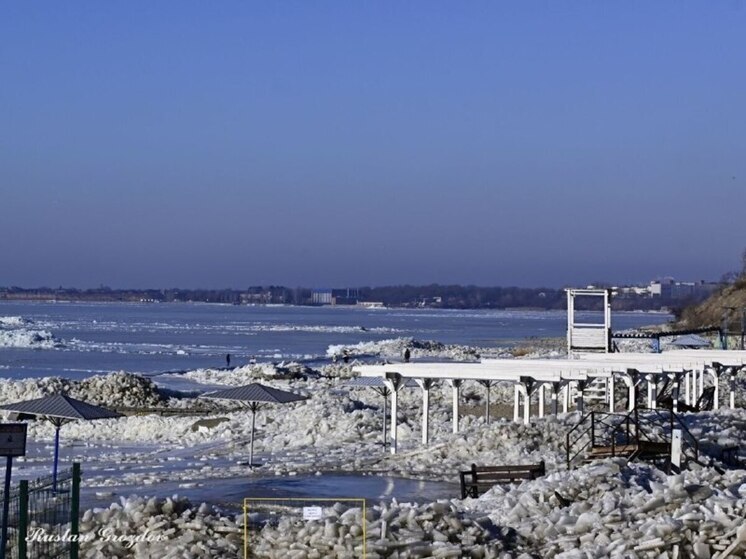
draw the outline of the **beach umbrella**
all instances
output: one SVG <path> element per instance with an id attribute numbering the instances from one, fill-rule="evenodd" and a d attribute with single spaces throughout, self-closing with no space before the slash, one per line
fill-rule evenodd
<path id="1" fill-rule="evenodd" d="M 63 424 L 78 420 L 83 420 L 87 421 L 121 417 L 119 413 L 72 398 L 64 394 L 59 393 L 49 396 L 0 406 L 0 410 L 10 411 L 20 414 L 20 418 L 30 417 L 39 418 L 49 421 L 55 428 L 54 462 L 53 467 L 53 486 L 56 491 L 59 450 L 60 429 Z"/>
<path id="2" fill-rule="evenodd" d="M 709 341 L 702 337 L 694 334 L 690 334 L 677 337 L 672 343 L 672 345 L 679 347 L 696 349 L 700 348 L 709 347 L 712 345 Z"/>
<path id="3" fill-rule="evenodd" d="M 274 388 L 257 383 L 253 383 L 244 386 L 222 390 L 202 395 L 203 398 L 220 399 L 242 402 L 247 404 L 252 413 L 249 466 L 253 466 L 253 451 L 256 413 L 262 404 L 284 404 L 308 399 L 307 397 L 294 393 Z"/>

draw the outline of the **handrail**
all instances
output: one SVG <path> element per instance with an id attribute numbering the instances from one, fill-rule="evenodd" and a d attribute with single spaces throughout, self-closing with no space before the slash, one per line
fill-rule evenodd
<path id="1" fill-rule="evenodd" d="M 638 448 L 629 458 L 635 457 L 639 452 L 641 441 L 645 442 L 671 444 L 672 434 L 675 426 L 682 429 L 682 452 L 688 456 L 693 452 L 695 461 L 699 456 L 699 443 L 679 416 L 671 410 L 641 408 L 637 407 L 623 414 L 593 411 L 582 416 L 579 422 L 566 433 L 566 453 L 567 467 L 589 447 L 593 448 L 604 442 L 609 442 L 611 449 L 611 456 L 616 456 L 618 444 L 626 446 L 633 444 Z M 586 436 L 590 439 L 578 448 L 574 448 Z M 656 432 L 658 427 L 662 432 Z"/>

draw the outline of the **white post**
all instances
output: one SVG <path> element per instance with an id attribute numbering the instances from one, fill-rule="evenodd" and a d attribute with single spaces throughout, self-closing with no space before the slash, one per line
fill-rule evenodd
<path id="1" fill-rule="evenodd" d="M 611 347 L 608 345 L 611 344 L 611 302 L 609 297 L 611 293 L 611 289 L 607 289 L 604 293 L 604 332 L 606 335 L 605 346 L 606 344 L 606 353 L 609 353 L 611 351 Z"/>
<path id="2" fill-rule="evenodd" d="M 674 374 L 672 378 L 673 383 L 672 390 L 672 409 L 673 413 L 678 413 L 678 404 L 680 388 L 680 374 Z"/>
<path id="3" fill-rule="evenodd" d="M 705 373 L 704 368 L 700 371 L 699 376 L 699 382 L 698 399 L 701 397 L 704 392 L 704 383 Z"/>
<path id="4" fill-rule="evenodd" d="M 460 390 L 459 390 L 462 380 L 458 379 L 448 380 L 452 387 L 452 412 L 453 416 L 452 421 L 452 433 L 458 433 L 459 429 L 459 398 Z"/>
<path id="5" fill-rule="evenodd" d="M 429 379 L 416 379 L 416 381 L 422 390 L 423 403 L 422 404 L 422 444 L 426 447 L 429 443 L 429 392 L 433 382 Z"/>
<path id="6" fill-rule="evenodd" d="M 736 374 L 734 369 L 730 374 L 729 383 L 729 404 L 731 409 L 735 409 L 735 376 Z"/>
<path id="7" fill-rule="evenodd" d="M 628 400 L 627 411 L 632 411 L 634 408 L 636 403 L 635 398 L 636 394 L 635 387 L 635 381 L 633 377 L 628 373 L 622 373 L 620 377 L 627 387 L 628 393 Z"/>
<path id="8" fill-rule="evenodd" d="M 519 422 L 520 414 L 519 410 L 520 400 L 519 387 L 519 383 L 516 382 L 514 385 L 514 411 L 513 418 L 515 423 Z"/>
<path id="9" fill-rule="evenodd" d="M 397 450 L 397 442 L 398 424 L 397 419 L 398 405 L 398 390 L 401 377 L 396 374 L 391 374 L 391 377 L 388 373 L 387 376 L 384 380 L 384 385 L 389 389 L 391 397 L 391 402 L 390 411 L 391 415 L 390 428 L 391 454 L 396 454 Z"/>
<path id="10" fill-rule="evenodd" d="M 521 384 L 521 392 L 523 392 L 524 400 L 523 418 L 524 424 L 528 425 L 530 422 L 530 395 L 525 385 Z"/>
<path id="11" fill-rule="evenodd" d="M 607 393 L 609 404 L 609 412 L 614 414 L 615 410 L 615 378 L 612 372 L 611 375 L 608 379 L 607 388 Z"/>
<path id="12" fill-rule="evenodd" d="M 538 389 L 538 417 L 542 419 L 545 415 L 545 384 L 539 384 Z"/>
<path id="13" fill-rule="evenodd" d="M 657 385 L 658 379 L 657 375 L 649 375 L 650 382 L 650 409 L 657 409 Z"/>
<path id="14" fill-rule="evenodd" d="M 423 389 L 422 431 L 422 444 L 427 446 L 429 442 L 429 387 Z"/>
<path id="15" fill-rule="evenodd" d="M 567 381 L 563 390 L 563 413 L 568 413 L 570 398 L 570 392 L 571 388 L 570 385 L 570 381 Z"/>
<path id="16" fill-rule="evenodd" d="M 686 405 L 691 405 L 690 390 L 690 372 L 688 371 L 684 373 L 684 379 L 685 383 L 684 390 L 685 393 L 684 398 Z"/>
<path id="17" fill-rule="evenodd" d="M 690 373 L 691 383 L 690 405 L 694 406 L 698 400 L 697 393 L 697 372 L 695 368 Z"/>

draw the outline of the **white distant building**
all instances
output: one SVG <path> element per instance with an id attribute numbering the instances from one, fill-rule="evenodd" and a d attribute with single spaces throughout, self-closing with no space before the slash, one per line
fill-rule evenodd
<path id="1" fill-rule="evenodd" d="M 651 297 L 659 297 L 665 299 L 681 300 L 686 299 L 701 298 L 705 298 L 718 289 L 719 284 L 711 282 L 700 281 L 696 282 L 678 282 L 669 276 L 660 280 L 652 281 L 648 287 L 649 292 Z"/>
<path id="2" fill-rule="evenodd" d="M 312 292 L 312 303 L 315 305 L 330 305 L 334 304 L 334 300 L 331 289 L 317 289 Z"/>

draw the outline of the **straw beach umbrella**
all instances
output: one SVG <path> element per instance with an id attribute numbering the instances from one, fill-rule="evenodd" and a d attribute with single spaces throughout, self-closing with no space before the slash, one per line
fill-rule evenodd
<path id="1" fill-rule="evenodd" d="M 72 398 L 64 394 L 59 393 L 37 399 L 24 401 L 0 406 L 0 410 L 4 410 L 21 414 L 21 418 L 25 416 L 31 416 L 49 421 L 55 428 L 54 460 L 53 469 L 53 487 L 56 488 L 59 453 L 59 447 L 60 429 L 63 424 L 78 420 L 83 420 L 87 421 L 121 417 L 119 413 Z"/>
<path id="2" fill-rule="evenodd" d="M 257 383 L 254 383 L 244 386 L 222 390 L 202 395 L 201 398 L 222 399 L 248 403 L 248 408 L 252 411 L 249 465 L 253 467 L 253 451 L 256 413 L 262 404 L 284 404 L 308 399 L 307 397 L 294 393 L 274 388 Z"/>

